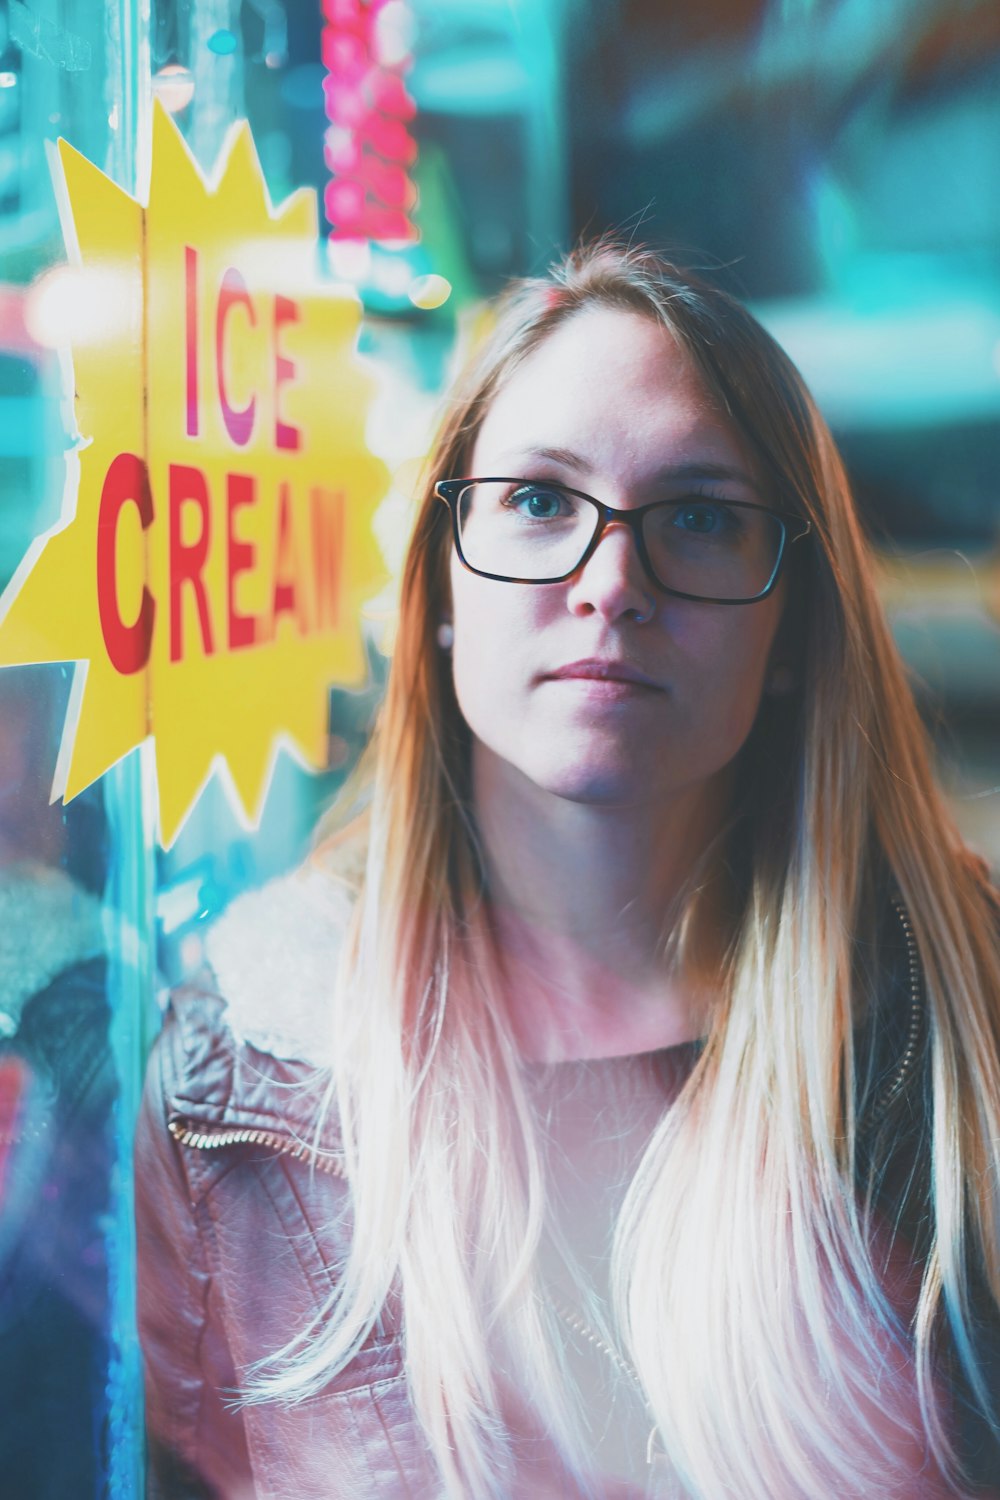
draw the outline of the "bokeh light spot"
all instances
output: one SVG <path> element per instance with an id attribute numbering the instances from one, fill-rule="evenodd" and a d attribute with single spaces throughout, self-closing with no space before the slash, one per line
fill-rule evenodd
<path id="1" fill-rule="evenodd" d="M 230 56 L 236 51 L 237 41 L 235 34 L 227 29 L 219 29 L 208 38 L 207 45 L 210 50 L 220 56 Z"/>
<path id="2" fill-rule="evenodd" d="M 432 273 L 416 277 L 410 284 L 408 290 L 409 299 L 413 305 L 423 310 L 433 310 L 443 305 L 451 295 L 452 285 L 445 277 Z"/>
<path id="3" fill-rule="evenodd" d="M 194 93 L 195 85 L 193 76 L 189 69 L 181 64 L 175 63 L 166 65 L 157 72 L 153 79 L 153 90 L 156 97 L 170 114 L 177 114 L 190 103 Z"/>

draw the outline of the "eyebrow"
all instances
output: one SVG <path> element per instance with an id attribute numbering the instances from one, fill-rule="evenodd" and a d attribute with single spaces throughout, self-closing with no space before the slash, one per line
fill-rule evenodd
<path id="1" fill-rule="evenodd" d="M 711 479 L 738 482 L 758 494 L 759 487 L 751 475 L 745 470 L 737 466 L 705 460 L 690 463 L 664 466 L 651 476 L 650 487 L 668 483 L 689 482 Z M 544 446 L 525 450 L 519 457 L 519 462 L 550 461 L 577 470 L 586 475 L 592 472 L 591 465 L 580 455 L 566 448 Z"/>

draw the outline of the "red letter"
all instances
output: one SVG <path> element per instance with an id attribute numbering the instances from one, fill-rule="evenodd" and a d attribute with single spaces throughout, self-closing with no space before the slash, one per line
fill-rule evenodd
<path id="1" fill-rule="evenodd" d="M 311 490 L 312 532 L 315 591 L 314 629 L 321 630 L 326 624 L 335 629 L 339 622 L 344 511 L 342 492 L 333 493 L 316 487 Z"/>
<path id="2" fill-rule="evenodd" d="M 230 308 L 240 303 L 246 310 L 250 326 L 256 328 L 256 316 L 253 304 L 241 274 L 234 268 L 229 268 L 224 274 L 218 300 L 216 322 L 216 362 L 219 399 L 226 429 L 236 445 L 245 446 L 251 437 L 255 413 L 255 397 L 251 395 L 246 407 L 235 411 L 228 403 L 224 374 L 224 350 L 226 321 Z"/>
<path id="3" fill-rule="evenodd" d="M 128 626 L 122 619 L 117 595 L 116 550 L 118 522 L 122 508 L 131 501 L 137 506 L 143 531 L 147 529 L 153 518 L 153 505 L 146 466 L 142 459 L 131 453 L 123 452 L 116 456 L 109 467 L 102 490 L 99 511 L 97 539 L 97 588 L 100 622 L 109 660 L 116 670 L 123 675 L 133 674 L 145 666 L 149 657 L 155 613 L 155 603 L 147 585 L 143 587 L 139 612 L 133 624 Z"/>
<path id="4" fill-rule="evenodd" d="M 235 519 L 237 510 L 242 506 L 254 504 L 256 499 L 256 483 L 251 475 L 227 474 L 227 533 L 228 555 L 227 573 L 228 643 L 231 650 L 254 645 L 257 635 L 257 621 L 255 616 L 238 614 L 235 605 L 235 581 L 239 575 L 253 568 L 256 556 L 256 549 L 253 543 L 238 539 L 235 534 Z"/>
<path id="5" fill-rule="evenodd" d="M 282 482 L 279 492 L 279 504 L 274 585 L 272 595 L 272 640 L 276 633 L 277 621 L 280 615 L 285 613 L 296 616 L 301 634 L 306 634 L 307 626 L 299 607 L 298 590 L 299 583 L 298 574 L 299 559 L 292 524 L 290 487 L 287 482 Z"/>
<path id="6" fill-rule="evenodd" d="M 287 323 L 296 323 L 300 317 L 297 302 L 279 294 L 275 298 L 274 321 L 275 374 L 274 387 L 275 411 L 275 445 L 280 449 L 299 450 L 302 437 L 298 428 L 281 420 L 279 413 L 280 390 L 283 384 L 295 377 L 295 363 L 279 353 L 279 340 L 282 327 Z"/>
<path id="7" fill-rule="evenodd" d="M 182 584 L 189 583 L 194 591 L 205 655 L 213 655 L 214 649 L 208 601 L 202 576 L 210 541 L 210 508 L 206 477 L 199 468 L 171 463 L 169 472 L 170 661 L 179 661 L 183 658 L 182 605 Z M 200 510 L 200 532 L 194 543 L 186 544 L 182 538 L 182 510 L 185 502 L 194 502 Z"/>
<path id="8" fill-rule="evenodd" d="M 198 414 L 198 360 L 197 273 L 198 251 L 190 246 L 185 246 L 185 311 L 186 353 L 186 433 L 190 436 L 197 436 L 199 431 Z"/>

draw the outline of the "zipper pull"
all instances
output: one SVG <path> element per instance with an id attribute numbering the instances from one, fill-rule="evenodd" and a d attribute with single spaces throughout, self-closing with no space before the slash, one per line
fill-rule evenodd
<path id="1" fill-rule="evenodd" d="M 650 1432 L 646 1447 L 647 1478 L 645 1492 L 649 1500 L 677 1500 L 679 1493 L 674 1487 L 676 1476 L 665 1449 L 659 1445 L 659 1429 L 655 1425 Z"/>

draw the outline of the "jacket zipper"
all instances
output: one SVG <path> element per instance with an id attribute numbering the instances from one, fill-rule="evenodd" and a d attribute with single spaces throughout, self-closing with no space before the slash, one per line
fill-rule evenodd
<path id="1" fill-rule="evenodd" d="M 210 1151 L 238 1145 L 259 1145 L 298 1161 L 308 1161 L 310 1165 L 331 1175 L 343 1178 L 345 1174 L 343 1164 L 339 1158 L 319 1153 L 310 1145 L 275 1131 L 251 1127 L 227 1127 L 204 1125 L 196 1129 L 181 1115 L 169 1118 L 168 1131 L 172 1138 L 181 1145 L 193 1149 Z"/>
<path id="2" fill-rule="evenodd" d="M 907 950 L 910 987 L 910 1010 L 908 1031 L 903 1053 L 894 1076 L 872 1108 L 868 1124 L 873 1125 L 878 1123 L 903 1090 L 915 1066 L 924 1020 L 920 959 L 908 912 L 901 901 L 893 899 L 892 904 L 903 929 Z"/>
<path id="3" fill-rule="evenodd" d="M 550 1304 L 561 1320 L 572 1330 L 580 1335 L 605 1357 L 641 1391 L 642 1387 L 637 1371 L 625 1357 L 611 1345 L 597 1335 L 572 1307 L 554 1299 L 550 1299 Z"/>
<path id="4" fill-rule="evenodd" d="M 632 1364 L 616 1349 L 597 1334 L 571 1306 L 550 1297 L 550 1305 L 562 1322 L 589 1343 L 596 1350 L 610 1361 L 615 1368 L 631 1382 L 646 1411 L 651 1414 L 650 1404 L 646 1396 L 638 1373 Z M 645 1458 L 647 1466 L 653 1466 L 657 1456 L 654 1450 L 659 1430 L 654 1423 L 647 1440 Z"/>

